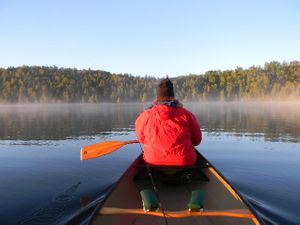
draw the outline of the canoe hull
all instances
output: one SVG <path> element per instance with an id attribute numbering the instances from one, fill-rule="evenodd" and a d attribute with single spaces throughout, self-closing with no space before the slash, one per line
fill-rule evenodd
<path id="1" fill-rule="evenodd" d="M 149 176 L 147 178 L 148 169 L 144 164 L 142 156 L 139 156 L 135 161 L 128 169 L 101 205 L 99 205 L 90 223 L 94 225 L 105 224 L 107 225 L 112 224 L 134 225 L 143 224 L 165 224 L 165 218 L 162 216 L 167 214 L 168 224 L 229 224 L 233 225 L 252 224 L 261 224 L 245 203 L 240 195 L 234 190 L 217 170 L 209 164 L 205 158 L 199 154 L 197 166 L 186 168 L 192 172 L 193 179 L 189 180 L 184 180 L 178 184 L 178 180 L 173 181 L 177 184 L 170 183 L 170 180 L 164 180 L 165 177 L 156 176 L 156 171 L 161 171 L 172 178 L 175 173 L 182 170 L 182 168 L 172 167 L 152 167 L 150 168 L 154 183 L 158 190 L 158 196 L 165 212 L 159 212 L 155 215 L 150 213 L 146 213 L 142 210 L 142 203 L 140 195 L 140 191 L 144 189 L 153 189 L 153 185 Z M 214 211 L 215 212 L 221 211 L 236 210 L 243 214 L 248 214 L 249 218 L 238 218 L 224 214 L 218 214 L 211 216 L 192 214 L 187 211 L 187 205 L 190 199 L 192 190 L 200 190 L 204 191 L 204 212 Z M 130 213 L 133 209 L 138 210 L 134 213 Z"/>

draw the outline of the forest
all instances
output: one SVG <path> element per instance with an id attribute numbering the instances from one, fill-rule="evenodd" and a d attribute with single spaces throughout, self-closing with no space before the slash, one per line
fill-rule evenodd
<path id="1" fill-rule="evenodd" d="M 0 103 L 93 103 L 112 102 L 116 103 L 121 102 L 145 102 L 152 101 L 155 97 L 155 89 L 159 79 L 152 76 L 147 75 L 143 77 L 134 76 L 130 74 L 116 74 L 99 70 L 80 70 L 76 69 L 39 66 L 23 66 L 17 67 L 0 68 Z M 222 101 L 245 100 L 273 100 L 300 99 L 300 61 L 284 62 L 278 62 L 274 61 L 263 64 L 265 66 L 253 66 L 246 69 L 239 67 L 233 70 L 219 71 L 221 70 L 208 71 L 203 74 L 196 74 L 184 75 L 170 79 L 174 82 L 175 97 L 182 101 L 200 101 L 217 100 Z"/>

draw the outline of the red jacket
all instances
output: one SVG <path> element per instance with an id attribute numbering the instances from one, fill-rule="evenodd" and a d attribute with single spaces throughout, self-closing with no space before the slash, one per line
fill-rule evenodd
<path id="1" fill-rule="evenodd" d="M 136 132 L 139 140 L 144 146 L 144 160 L 151 165 L 162 165 L 185 166 L 195 165 L 196 161 L 196 155 L 194 147 L 200 143 L 202 139 L 202 135 L 199 124 L 195 116 L 187 110 L 181 107 L 177 108 L 159 104 L 141 113 L 135 122 Z"/>

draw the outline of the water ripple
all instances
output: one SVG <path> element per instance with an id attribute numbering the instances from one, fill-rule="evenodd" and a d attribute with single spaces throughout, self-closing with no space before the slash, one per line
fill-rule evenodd
<path id="1" fill-rule="evenodd" d="M 79 181 L 78 183 L 73 185 L 67 189 L 62 193 L 56 197 L 54 199 L 50 206 L 38 209 L 26 218 L 22 220 L 19 224 L 22 225 L 43 225 L 56 224 L 59 218 L 63 216 L 64 212 L 67 208 L 68 207 L 68 203 L 73 199 L 75 191 L 76 191 L 81 183 Z"/>

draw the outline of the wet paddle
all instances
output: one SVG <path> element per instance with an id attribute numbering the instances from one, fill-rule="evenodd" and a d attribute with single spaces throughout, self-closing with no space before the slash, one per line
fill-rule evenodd
<path id="1" fill-rule="evenodd" d="M 128 144 L 139 143 L 139 141 L 137 140 L 133 140 L 131 141 L 115 141 L 103 142 L 82 147 L 80 153 L 80 159 L 82 160 L 86 160 L 103 156 L 104 155 L 109 154 Z"/>

